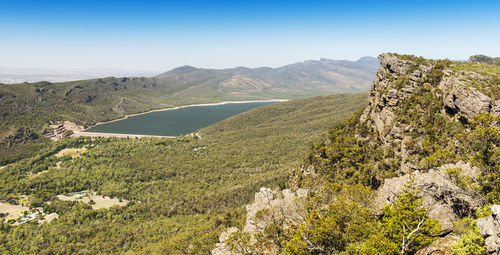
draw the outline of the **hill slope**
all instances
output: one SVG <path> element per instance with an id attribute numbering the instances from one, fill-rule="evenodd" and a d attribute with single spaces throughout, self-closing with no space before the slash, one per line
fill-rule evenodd
<path id="1" fill-rule="evenodd" d="M 298 163 L 309 142 L 318 138 L 327 127 L 341 120 L 366 105 L 367 94 L 319 96 L 318 97 L 288 101 L 258 108 L 225 120 L 200 131 L 201 139 L 186 136 L 175 139 L 64 139 L 51 143 L 49 148 L 38 152 L 34 157 L 17 162 L 0 171 L 0 200 L 15 203 L 28 203 L 34 207 L 43 208 L 44 213 L 56 212 L 60 218 L 41 225 L 28 223 L 18 225 L 4 224 L 0 230 L 1 254 L 59 254 L 63 253 L 114 254 L 132 253 L 137 254 L 207 254 L 213 248 L 219 233 L 229 226 L 241 222 L 242 205 L 249 202 L 253 193 L 262 186 L 285 187 L 290 167 Z M 95 210 L 83 203 L 54 200 L 56 195 L 86 190 L 131 201 L 127 206 Z M 58 157 L 56 153 L 67 147 L 88 149 L 74 158 L 70 156 Z"/>

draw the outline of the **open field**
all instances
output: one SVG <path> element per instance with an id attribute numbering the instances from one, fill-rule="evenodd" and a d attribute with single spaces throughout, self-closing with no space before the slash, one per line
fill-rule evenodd
<path id="1" fill-rule="evenodd" d="M 65 201 L 74 201 L 86 203 L 90 203 L 91 200 L 95 203 L 91 205 L 93 209 L 109 208 L 116 205 L 119 206 L 124 206 L 128 204 L 128 200 L 121 200 L 117 198 L 112 198 L 104 196 L 96 195 L 91 195 L 79 198 L 74 196 L 59 195 L 56 197 L 60 200 Z"/>
<path id="2" fill-rule="evenodd" d="M 56 154 L 54 155 L 57 157 L 70 156 L 73 158 L 79 157 L 81 153 L 83 153 L 88 149 L 86 148 L 66 148 L 60 151 Z"/>
<path id="3" fill-rule="evenodd" d="M 14 205 L 7 203 L 0 203 L 0 213 L 7 214 L 9 215 L 5 218 L 8 219 L 12 219 L 16 218 L 23 212 L 29 210 L 29 208 L 25 206 L 19 205 Z"/>
<path id="4" fill-rule="evenodd" d="M 43 223 L 45 222 L 49 223 L 55 219 L 57 219 L 59 217 L 57 213 L 51 213 L 49 214 L 44 216 L 44 219 L 39 222 Z"/>

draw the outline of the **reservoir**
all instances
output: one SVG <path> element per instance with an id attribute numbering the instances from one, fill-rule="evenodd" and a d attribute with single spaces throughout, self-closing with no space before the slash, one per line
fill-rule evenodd
<path id="1" fill-rule="evenodd" d="M 97 125 L 87 130 L 89 132 L 126 134 L 143 135 L 168 136 L 175 136 L 188 134 L 240 113 L 250 110 L 254 108 L 271 104 L 279 101 L 264 101 L 260 102 L 225 103 L 209 105 L 202 105 L 182 107 L 175 109 L 146 113 L 141 115 L 130 116 L 124 119 Z"/>

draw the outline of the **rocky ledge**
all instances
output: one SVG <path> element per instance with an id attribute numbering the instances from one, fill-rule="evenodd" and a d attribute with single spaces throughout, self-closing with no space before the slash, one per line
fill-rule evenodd
<path id="1" fill-rule="evenodd" d="M 308 194 L 308 190 L 304 189 L 299 189 L 295 192 L 289 189 L 281 190 L 273 190 L 263 187 L 255 194 L 255 198 L 253 203 L 246 206 L 247 216 L 245 226 L 242 232 L 250 235 L 250 243 L 253 244 L 257 243 L 256 235 L 263 232 L 270 222 L 279 222 L 285 231 L 295 229 L 303 220 L 302 206 L 305 198 Z M 240 232 L 238 228 L 232 227 L 220 235 L 219 239 L 219 243 L 216 244 L 216 248 L 212 250 L 212 255 L 233 255 L 227 244 L 228 240 L 232 234 Z M 263 243 L 258 246 L 260 254 L 277 254 L 279 250 L 275 243 Z"/>

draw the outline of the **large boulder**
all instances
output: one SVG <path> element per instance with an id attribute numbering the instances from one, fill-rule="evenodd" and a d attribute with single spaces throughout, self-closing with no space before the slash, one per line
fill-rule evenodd
<path id="1" fill-rule="evenodd" d="M 492 111 L 493 105 L 492 99 L 480 92 L 476 89 L 471 87 L 458 86 L 454 86 L 452 90 L 444 97 L 443 101 L 448 112 L 453 115 L 459 113 L 463 117 L 469 119 L 478 114 L 491 112 L 496 115 L 495 111 Z M 445 85 L 446 88 L 450 85 Z"/>
<path id="2" fill-rule="evenodd" d="M 483 204 L 481 197 L 474 192 L 460 188 L 448 177 L 444 174 L 445 166 L 438 169 L 432 169 L 425 173 L 417 171 L 406 175 L 385 180 L 384 184 L 378 189 L 374 204 L 376 213 L 382 215 L 382 209 L 385 205 L 389 205 L 402 192 L 406 185 L 410 185 L 420 191 L 419 194 L 423 200 L 423 204 L 429 208 L 429 217 L 438 220 L 442 227 L 442 235 L 451 232 L 453 227 L 453 222 L 465 216 L 469 216 L 474 215 L 475 210 L 481 208 Z M 467 171 L 473 171 L 472 168 Z"/>
<path id="3" fill-rule="evenodd" d="M 439 239 L 434 242 L 430 245 L 418 251 L 415 255 L 453 255 L 452 251 L 451 246 L 456 243 L 459 238 L 457 236 L 451 235 L 446 235 L 448 236 Z"/>

